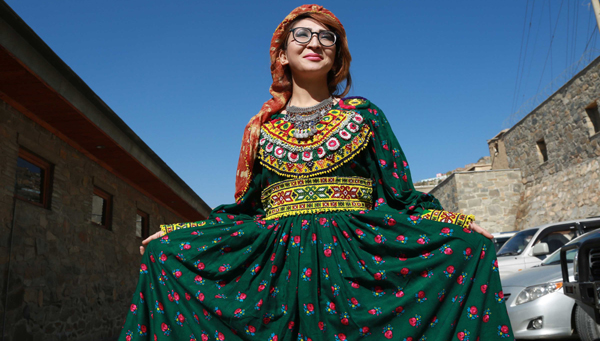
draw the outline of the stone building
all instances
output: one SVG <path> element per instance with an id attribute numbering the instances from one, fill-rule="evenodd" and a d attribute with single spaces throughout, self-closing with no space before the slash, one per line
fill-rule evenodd
<path id="1" fill-rule="evenodd" d="M 24 23 L 4 2 L 0 2 L 0 228 L 0 293 L 0 315 L 3 341 L 47 340 L 114 340 L 120 331 L 139 276 L 139 246 L 143 237 L 158 230 L 160 224 L 204 219 L 211 209 Z"/>
<path id="2" fill-rule="evenodd" d="M 600 56 L 510 129 L 504 130 L 488 141 L 492 167 L 489 171 L 461 172 L 453 174 L 431 191 L 447 208 L 475 214 L 482 226 L 493 232 L 500 231 L 517 230 L 546 223 L 596 216 L 600 216 L 600 114 L 598 109 L 600 94 Z"/>

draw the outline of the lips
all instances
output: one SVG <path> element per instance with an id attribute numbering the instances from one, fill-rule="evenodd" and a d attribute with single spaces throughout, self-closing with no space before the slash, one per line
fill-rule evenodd
<path id="1" fill-rule="evenodd" d="M 306 55 L 305 54 L 304 58 L 309 60 L 318 61 L 323 60 L 323 57 L 319 55 L 314 53 L 311 53 Z"/>

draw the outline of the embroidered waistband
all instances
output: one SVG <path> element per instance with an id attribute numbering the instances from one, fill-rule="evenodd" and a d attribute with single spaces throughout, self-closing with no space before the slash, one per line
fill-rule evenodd
<path id="1" fill-rule="evenodd" d="M 261 200 L 265 209 L 267 220 L 292 215 L 322 213 L 328 211 L 340 211 L 372 209 L 372 180 L 360 177 L 315 177 L 313 178 L 284 180 L 271 185 L 262 191 Z"/>

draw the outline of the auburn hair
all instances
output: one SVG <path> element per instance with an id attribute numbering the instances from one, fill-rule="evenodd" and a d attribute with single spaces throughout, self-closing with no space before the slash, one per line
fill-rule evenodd
<path id="1" fill-rule="evenodd" d="M 350 90 L 352 83 L 350 72 L 351 55 L 348 46 L 346 34 L 344 28 L 334 19 L 322 13 L 305 13 L 298 16 L 288 27 L 292 27 L 295 22 L 306 18 L 310 18 L 322 24 L 337 35 L 336 46 L 336 53 L 334 63 L 330 71 L 327 76 L 328 89 L 330 94 L 337 97 L 344 97 Z M 288 30 L 276 52 L 279 56 L 279 51 L 286 50 L 289 37 L 291 32 Z M 288 79 L 290 86 L 292 77 L 289 65 L 284 66 L 285 75 Z M 345 80 L 345 88 L 341 89 L 341 83 Z"/>

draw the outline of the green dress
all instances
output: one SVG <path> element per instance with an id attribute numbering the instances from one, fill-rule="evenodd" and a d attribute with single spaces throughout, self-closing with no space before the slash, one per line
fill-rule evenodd
<path id="1" fill-rule="evenodd" d="M 430 209 L 442 209 L 437 199 L 414 190 L 407 161 L 382 111 L 363 97 L 344 98 L 334 106 L 317 126 L 318 132 L 312 139 L 296 140 L 291 135 L 292 125 L 276 114 L 262 128 L 258 160 L 255 164 L 252 181 L 239 203 L 216 207 L 205 221 L 162 226 L 169 234 L 150 243 L 141 261 L 139 281 L 119 340 L 388 340 L 513 340 L 513 335 L 504 301 L 493 244 L 490 240 L 447 219 L 429 220 L 423 218 Z"/>

